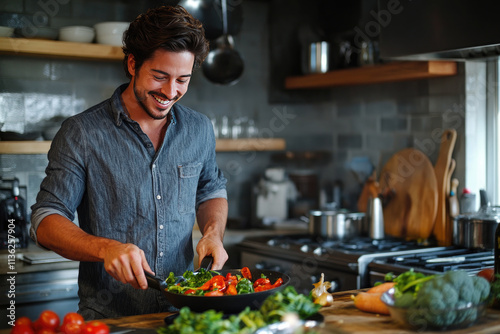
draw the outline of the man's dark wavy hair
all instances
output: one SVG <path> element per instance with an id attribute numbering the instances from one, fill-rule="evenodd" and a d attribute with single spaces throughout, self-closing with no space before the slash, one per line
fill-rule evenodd
<path id="1" fill-rule="evenodd" d="M 124 42 L 123 51 L 125 55 L 123 63 L 127 77 L 131 78 L 126 61 L 131 53 L 134 57 L 136 62 L 136 70 L 138 70 L 146 60 L 150 59 L 156 50 L 161 49 L 172 52 L 178 52 L 187 51 L 193 53 L 195 57 L 193 70 L 199 68 L 209 52 L 209 43 L 205 36 L 204 29 L 200 21 L 191 16 L 191 14 L 181 6 L 163 6 L 149 10 L 145 13 L 138 16 L 135 20 L 131 22 L 129 28 L 124 34 Z"/>

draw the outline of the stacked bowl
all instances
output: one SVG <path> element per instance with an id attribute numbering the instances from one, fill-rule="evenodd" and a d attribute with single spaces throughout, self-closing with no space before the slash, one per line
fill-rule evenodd
<path id="1" fill-rule="evenodd" d="M 93 28 L 84 26 L 68 26 L 60 29 L 59 34 L 59 40 L 64 41 L 76 42 L 83 43 L 90 43 L 94 40 L 95 32 Z"/>
<path id="2" fill-rule="evenodd" d="M 95 25 L 94 26 L 96 33 L 96 42 L 100 44 L 104 44 L 118 46 L 122 46 L 123 40 L 123 33 L 127 30 L 129 26 L 129 22 L 102 22 Z"/>

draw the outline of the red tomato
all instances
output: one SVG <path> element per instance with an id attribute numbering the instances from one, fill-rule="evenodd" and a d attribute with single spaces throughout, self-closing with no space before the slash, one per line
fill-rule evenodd
<path id="1" fill-rule="evenodd" d="M 68 323 L 63 323 L 63 324 L 60 329 L 60 333 L 61 332 L 65 334 L 80 334 L 84 325 L 85 324 L 80 324 L 76 322 L 66 322 Z"/>
<path id="2" fill-rule="evenodd" d="M 63 319 L 63 324 L 74 323 L 81 325 L 83 325 L 85 322 L 83 316 L 75 312 L 70 312 L 66 314 Z"/>
<path id="3" fill-rule="evenodd" d="M 482 270 L 476 275 L 484 278 L 489 282 L 493 282 L 495 277 L 494 273 L 494 269 L 492 268 L 487 268 Z"/>
<path id="4" fill-rule="evenodd" d="M 36 334 L 56 334 L 56 330 L 49 329 L 44 328 L 36 330 Z"/>
<path id="5" fill-rule="evenodd" d="M 35 328 L 37 331 L 41 329 L 46 329 L 50 330 L 57 331 L 58 328 L 60 324 L 60 320 L 58 315 L 54 312 L 49 310 L 46 310 L 41 313 L 39 317 L 35 322 Z"/>
<path id="6" fill-rule="evenodd" d="M 24 316 L 16 319 L 15 323 L 16 327 L 18 325 L 26 325 L 31 326 L 33 325 L 31 319 L 27 317 Z"/>
<path id="7" fill-rule="evenodd" d="M 252 278 L 251 272 L 249 268 L 248 267 L 244 267 L 241 269 L 241 273 L 243 277 L 248 279 L 251 280 Z"/>
<path id="8" fill-rule="evenodd" d="M 20 323 L 22 324 L 17 324 L 17 320 L 15 324 L 12 328 L 10 332 L 12 334 L 35 334 L 35 332 L 31 325 L 32 324 Z"/>
<path id="9" fill-rule="evenodd" d="M 81 334 L 109 334 L 109 327 L 105 324 L 102 322 L 98 320 L 93 320 L 88 322 L 84 325 L 82 329 Z"/>
<path id="10" fill-rule="evenodd" d="M 185 294 L 183 295 L 186 295 L 195 294 L 196 292 L 197 291 L 193 289 L 189 289 L 183 293 Z"/>

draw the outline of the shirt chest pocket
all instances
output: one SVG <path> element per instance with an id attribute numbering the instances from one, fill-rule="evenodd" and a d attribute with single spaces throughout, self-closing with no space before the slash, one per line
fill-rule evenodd
<path id="1" fill-rule="evenodd" d="M 179 211 L 181 214 L 192 213 L 195 211 L 196 200 L 196 196 L 199 178 L 202 168 L 202 163 L 191 163 L 178 166 L 179 174 L 179 192 L 178 190 L 179 197 L 178 201 Z"/>

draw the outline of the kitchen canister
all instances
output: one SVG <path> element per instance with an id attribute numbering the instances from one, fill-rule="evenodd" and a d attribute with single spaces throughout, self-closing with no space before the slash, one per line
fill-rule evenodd
<path id="1" fill-rule="evenodd" d="M 320 73 L 324 73 L 329 70 L 330 62 L 330 43 L 325 41 L 320 41 L 318 42 L 314 42 L 309 44 L 305 56 L 304 69 L 303 67 L 304 74 Z"/>

